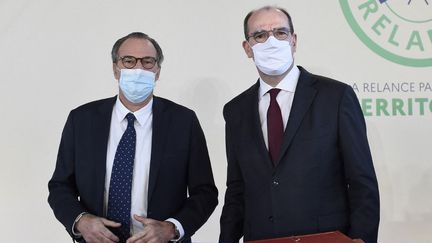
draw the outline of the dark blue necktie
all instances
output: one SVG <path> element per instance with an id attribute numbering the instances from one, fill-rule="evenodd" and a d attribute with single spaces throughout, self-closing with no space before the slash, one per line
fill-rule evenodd
<path id="1" fill-rule="evenodd" d="M 128 113 L 126 116 L 128 123 L 126 130 L 122 136 L 116 151 L 110 180 L 108 204 L 107 218 L 116 222 L 121 223 L 121 227 L 111 230 L 120 238 L 120 242 L 126 242 L 130 235 L 131 205 L 131 195 L 133 171 L 134 160 L 135 156 L 136 134 L 134 126 L 135 117 L 132 113 Z"/>

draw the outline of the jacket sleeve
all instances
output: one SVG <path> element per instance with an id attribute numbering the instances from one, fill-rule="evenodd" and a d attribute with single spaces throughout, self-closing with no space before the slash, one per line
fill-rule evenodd
<path id="1" fill-rule="evenodd" d="M 357 98 L 351 87 L 347 86 L 342 97 L 339 109 L 339 138 L 341 150 L 341 154 L 344 162 L 345 178 L 348 188 L 348 197 L 350 208 L 350 227 L 347 235 L 353 238 L 360 238 L 369 243 L 376 242 L 377 238 L 379 221 L 379 196 L 378 185 L 374 169 L 370 150 L 367 138 L 366 124 Z"/>
<path id="2" fill-rule="evenodd" d="M 232 134 L 232 128 L 228 118 L 229 115 L 225 106 L 224 111 L 224 115 L 226 123 L 225 127 L 226 137 L 226 152 L 228 164 L 227 169 L 227 180 L 226 185 L 227 187 L 225 195 L 225 202 L 222 210 L 222 214 L 220 220 L 220 233 L 219 242 L 227 243 L 230 242 L 238 242 L 243 235 L 244 211 L 244 183 L 238 162 L 236 158 Z"/>
<path id="3" fill-rule="evenodd" d="M 188 175 L 188 189 L 189 195 L 184 205 L 180 211 L 172 216 L 181 223 L 185 231 L 184 238 L 189 238 L 206 222 L 214 210 L 218 203 L 218 191 L 215 185 L 210 161 L 207 148 L 205 137 L 195 113 L 193 113 L 193 117 L 192 119 L 189 152 Z"/>
<path id="4" fill-rule="evenodd" d="M 74 156 L 74 133 L 73 110 L 69 115 L 64 128 L 62 135 L 57 157 L 56 167 L 52 177 L 48 183 L 49 194 L 48 201 L 56 217 L 64 226 L 69 234 L 73 237 L 72 230 L 72 226 L 77 216 L 81 213 L 85 211 L 78 199 L 79 195 L 75 185 Z"/>

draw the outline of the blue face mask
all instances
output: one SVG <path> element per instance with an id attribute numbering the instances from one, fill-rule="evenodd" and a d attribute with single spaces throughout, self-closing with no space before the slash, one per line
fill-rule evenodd
<path id="1" fill-rule="evenodd" d="M 131 102 L 136 104 L 144 101 L 152 92 L 155 86 L 155 73 L 148 71 L 140 69 L 121 69 L 119 82 L 119 86 L 122 92 L 127 99 Z"/>

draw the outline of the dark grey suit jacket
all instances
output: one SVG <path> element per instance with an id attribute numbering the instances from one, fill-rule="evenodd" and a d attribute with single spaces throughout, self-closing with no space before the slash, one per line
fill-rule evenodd
<path id="1" fill-rule="evenodd" d="M 220 242 L 237 242 L 243 235 L 245 240 L 254 240 L 338 230 L 354 238 L 361 238 L 368 242 L 376 242 L 379 222 L 379 197 L 377 181 L 367 139 L 365 121 L 356 96 L 351 87 L 340 82 L 312 74 L 300 67 L 300 74 L 278 161 L 277 167 L 273 167 L 263 139 L 258 110 L 258 98 L 259 82 L 226 104 L 224 108 L 224 116 L 226 123 L 226 144 L 228 164 L 227 187 L 221 219 Z"/>
<path id="2" fill-rule="evenodd" d="M 153 110 L 152 148 L 151 157 L 148 196 L 148 217 L 157 220 L 165 220 L 170 217 L 178 220 L 185 229 L 185 242 L 205 223 L 217 205 L 217 196 L 218 192 L 213 179 L 212 171 L 204 135 L 194 112 L 184 107 L 162 98 L 154 97 Z M 49 203 L 58 219 L 72 236 L 71 228 L 76 217 L 82 212 L 86 212 L 99 216 L 103 216 L 103 205 L 107 147 L 110 128 L 111 116 L 116 97 L 88 103 L 71 111 L 64 128 L 58 153 L 56 168 L 51 179 L 48 184 L 49 190 Z"/>

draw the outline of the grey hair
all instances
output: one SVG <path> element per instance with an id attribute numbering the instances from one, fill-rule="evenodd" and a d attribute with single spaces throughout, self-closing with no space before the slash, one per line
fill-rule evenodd
<path id="1" fill-rule="evenodd" d="M 118 53 L 120 46 L 128 39 L 136 38 L 137 39 L 144 39 L 149 41 L 152 43 L 156 50 L 156 60 L 159 67 L 161 67 L 161 63 L 163 62 L 164 58 L 164 56 L 161 48 L 157 42 L 157 41 L 150 37 L 146 34 L 141 32 L 133 32 L 117 40 L 113 46 L 111 53 L 111 55 L 113 63 L 117 62 L 119 58 Z"/>

